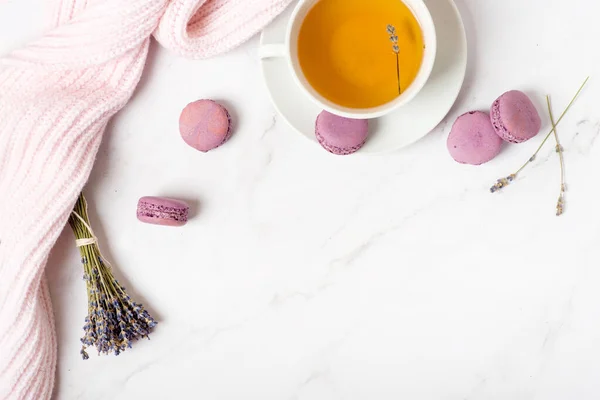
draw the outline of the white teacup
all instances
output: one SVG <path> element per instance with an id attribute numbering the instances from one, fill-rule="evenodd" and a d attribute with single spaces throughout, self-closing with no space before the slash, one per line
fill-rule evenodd
<path id="1" fill-rule="evenodd" d="M 296 83 L 308 97 L 321 108 L 339 116 L 358 119 L 367 119 L 376 118 L 391 113 L 412 100 L 421 90 L 425 85 L 431 74 L 435 60 L 437 48 L 437 41 L 435 27 L 430 13 L 423 0 L 395 0 L 401 1 L 410 8 L 418 22 L 422 31 L 425 48 L 421 67 L 415 79 L 403 93 L 393 100 L 385 104 L 371 108 L 350 108 L 338 105 L 322 96 L 313 88 L 305 77 L 300 65 L 298 57 L 298 35 L 305 18 L 310 10 L 319 0 L 300 0 L 293 12 L 288 25 L 285 43 L 281 44 L 268 44 L 260 47 L 260 58 L 268 58 L 283 57 L 287 59 Z"/>

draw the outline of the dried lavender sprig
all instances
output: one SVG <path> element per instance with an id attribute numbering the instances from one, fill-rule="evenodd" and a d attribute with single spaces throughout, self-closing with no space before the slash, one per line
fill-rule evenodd
<path id="1" fill-rule="evenodd" d="M 553 129 L 556 144 L 555 151 L 559 154 L 560 170 L 560 183 L 561 181 L 559 197 L 557 202 L 556 211 L 556 216 L 560 216 L 564 213 L 565 199 L 565 193 L 566 189 L 565 180 L 564 155 L 563 154 L 564 149 L 560 143 L 556 129 L 556 125 L 553 114 L 550 100 L 550 96 L 546 95 L 549 116 Z"/>
<path id="2" fill-rule="evenodd" d="M 515 173 L 510 175 L 506 177 L 498 179 L 496 182 L 490 189 L 491 192 L 494 193 L 509 185 L 509 184 L 513 182 L 516 177 Z"/>
<path id="3" fill-rule="evenodd" d="M 85 319 L 84 330 L 84 335 L 81 340 L 82 344 L 81 354 L 84 359 L 88 359 L 87 347 L 96 347 L 99 353 L 112 353 L 116 355 L 130 347 L 133 341 L 147 337 L 157 323 L 141 305 L 132 300 L 123 287 L 113 275 L 110 265 L 103 257 L 99 249 L 96 238 L 90 226 L 85 197 L 81 194 L 75 206 L 69 221 L 76 238 L 76 242 L 81 254 L 88 297 L 88 315 Z"/>
<path id="4" fill-rule="evenodd" d="M 397 76 L 398 92 L 400 96 L 402 92 L 401 89 L 400 74 L 399 57 L 399 53 L 398 38 L 395 27 L 389 23 L 387 26 L 387 32 L 392 43 L 392 49 L 396 56 Z"/>
<path id="5" fill-rule="evenodd" d="M 533 155 L 513 174 L 509 175 L 513 179 L 502 178 L 498 179 L 496 183 L 490 189 L 490 193 L 495 193 L 502 189 L 515 180 L 523 169 L 537 158 L 538 153 L 539 153 L 544 145 L 550 137 L 555 131 L 555 127 L 559 124 L 579 96 L 582 91 L 590 78 L 588 76 L 581 86 L 564 111 L 556 122 L 553 127 L 541 143 Z M 506 184 L 502 185 L 498 185 L 503 179 L 507 179 Z"/>

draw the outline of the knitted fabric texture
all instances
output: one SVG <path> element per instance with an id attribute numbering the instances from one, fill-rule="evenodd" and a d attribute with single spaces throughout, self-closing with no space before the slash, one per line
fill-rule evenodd
<path id="1" fill-rule="evenodd" d="M 165 47 L 186 58 L 206 58 L 230 50 L 255 34 L 284 9 L 292 0 L 58 0 L 52 27 L 43 37 L 0 59 L 0 399 L 49 399 L 52 394 L 56 364 L 57 346 L 52 309 L 44 269 L 50 252 L 66 223 L 77 198 L 88 178 L 108 120 L 127 103 L 140 79 L 144 67 L 151 34 Z"/>

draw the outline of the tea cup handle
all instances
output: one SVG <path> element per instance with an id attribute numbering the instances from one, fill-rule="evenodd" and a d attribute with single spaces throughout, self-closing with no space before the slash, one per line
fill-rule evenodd
<path id="1" fill-rule="evenodd" d="M 259 50 L 259 56 L 261 59 L 276 58 L 286 57 L 286 48 L 284 44 L 266 44 L 261 46 Z"/>

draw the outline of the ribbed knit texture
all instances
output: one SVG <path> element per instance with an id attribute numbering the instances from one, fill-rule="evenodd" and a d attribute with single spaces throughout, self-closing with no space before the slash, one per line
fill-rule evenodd
<path id="1" fill-rule="evenodd" d="M 43 37 L 0 59 L 0 399 L 50 399 L 54 383 L 57 348 L 52 309 L 44 272 L 49 253 L 66 223 L 77 198 L 89 176 L 108 120 L 126 104 L 140 79 L 145 63 L 150 37 L 153 33 L 161 44 L 180 55 L 191 58 L 206 58 L 232 49 L 259 31 L 289 4 L 291 0 L 64 0 L 57 4 L 52 30 Z"/>

